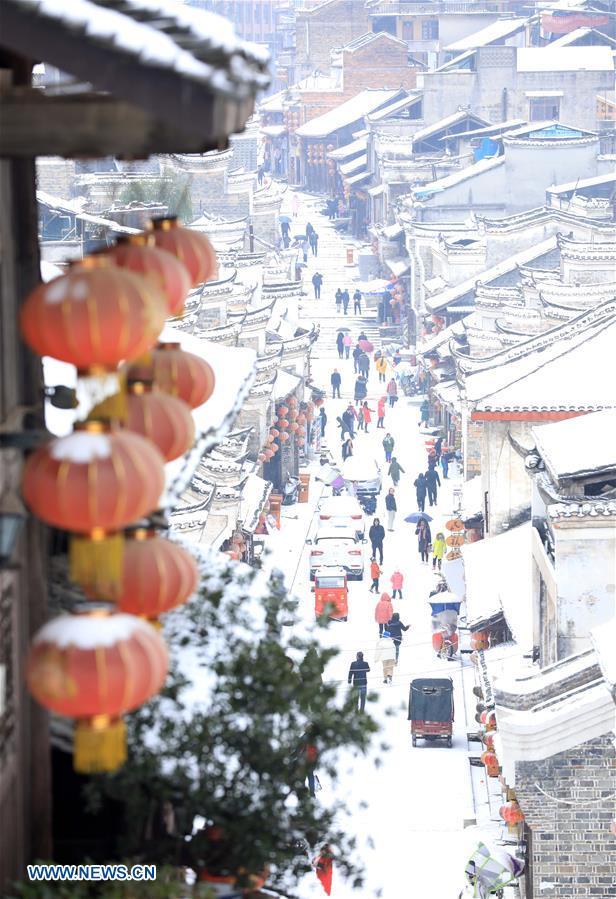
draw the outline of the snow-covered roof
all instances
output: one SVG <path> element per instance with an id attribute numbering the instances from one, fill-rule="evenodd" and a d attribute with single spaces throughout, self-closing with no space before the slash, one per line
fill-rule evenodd
<path id="1" fill-rule="evenodd" d="M 594 28 L 586 26 L 581 26 L 568 33 L 562 35 L 555 40 L 551 42 L 549 46 L 553 48 L 566 46 L 574 44 L 591 34 L 595 35 L 595 40 L 604 42 L 606 46 L 616 46 L 616 41 L 612 38 Z"/>
<path id="2" fill-rule="evenodd" d="M 616 172 L 608 172 L 592 177 L 580 179 L 562 184 L 549 186 L 546 190 L 547 194 L 556 194 L 565 193 L 573 191 L 578 191 L 582 192 L 585 188 L 593 187 L 603 185 L 608 185 L 616 181 Z"/>
<path id="3" fill-rule="evenodd" d="M 474 275 L 457 285 L 450 287 L 426 299 L 425 303 L 428 310 L 434 312 L 444 308 L 456 300 L 474 290 L 478 283 L 488 284 L 507 273 L 515 270 L 518 266 L 525 265 L 535 259 L 544 255 L 557 247 L 557 237 L 552 237 L 523 250 L 503 260 L 494 266 L 478 274 Z"/>
<path id="4" fill-rule="evenodd" d="M 481 361 L 481 369 L 469 372 L 465 379 L 465 393 L 467 401 L 475 404 L 475 412 L 536 411 L 590 411 L 616 407 L 616 396 L 610 378 L 605 376 L 607 361 L 613 357 L 616 340 L 616 316 L 613 299 L 548 331 L 524 341 L 513 348 Z"/>
<path id="5" fill-rule="evenodd" d="M 436 72 L 449 71 L 457 71 L 459 64 L 476 55 L 476 49 L 471 49 L 463 52 L 435 69 Z M 471 71 L 468 67 L 462 71 Z"/>
<path id="6" fill-rule="evenodd" d="M 323 138 L 362 119 L 365 115 L 375 110 L 391 100 L 399 96 L 400 90 L 389 90 L 367 89 L 328 112 L 311 120 L 300 127 L 296 132 L 299 137 L 316 139 Z"/>
<path id="7" fill-rule="evenodd" d="M 351 186 L 358 184 L 371 177 L 371 173 L 364 170 L 350 176 L 345 177 L 345 183 Z"/>
<path id="8" fill-rule="evenodd" d="M 342 174 L 346 176 L 355 173 L 361 169 L 365 169 L 367 162 L 367 155 L 363 154 L 348 162 L 339 165 L 339 169 Z"/>
<path id="9" fill-rule="evenodd" d="M 463 121 L 467 118 L 472 118 L 484 125 L 489 123 L 481 118 L 470 113 L 469 110 L 460 110 L 441 119 L 417 131 L 413 136 L 413 144 L 416 144 L 437 133 Z"/>
<path id="10" fill-rule="evenodd" d="M 167 0 L 125 0 L 120 4 L 112 4 L 104 0 L 44 0 L 4 0 L 3 5 L 3 43 L 15 51 L 25 53 L 36 59 L 43 59 L 100 90 L 107 91 L 144 109 L 156 118 L 171 121 L 178 127 L 207 127 L 204 116 L 200 122 L 192 120 L 212 97 L 224 95 L 227 103 L 235 101 L 235 116 L 230 110 L 226 120 L 227 134 L 243 127 L 252 110 L 241 104 L 269 84 L 268 64 L 269 56 L 266 48 L 238 39 L 230 21 L 222 16 Z"/>
<path id="11" fill-rule="evenodd" d="M 532 430 L 538 450 L 551 476 L 556 480 L 561 480 L 603 473 L 616 470 L 616 409 L 605 409 L 600 411 L 533 428 Z"/>
<path id="12" fill-rule="evenodd" d="M 272 482 L 267 481 L 255 474 L 251 473 L 242 488 L 239 509 L 238 519 L 242 524 L 242 529 L 248 533 L 254 533 L 258 523 L 259 516 L 273 488 Z"/>
<path id="13" fill-rule="evenodd" d="M 260 112 L 283 112 L 284 110 L 283 101 L 286 91 L 280 91 L 264 99 L 260 102 L 258 107 Z"/>
<path id="14" fill-rule="evenodd" d="M 386 259 L 385 258 L 384 263 L 390 270 L 395 277 L 400 277 L 406 273 L 411 268 L 411 261 L 408 255 L 394 258 Z"/>
<path id="15" fill-rule="evenodd" d="M 424 199 L 432 195 L 443 191 L 458 184 L 473 178 L 483 175 L 485 172 L 503 165 L 505 160 L 504 156 L 495 156 L 481 159 L 473 164 L 460 169 L 442 178 L 422 185 L 413 190 L 414 196 L 419 199 Z"/>
<path id="16" fill-rule="evenodd" d="M 467 619 L 470 625 L 490 618 L 502 611 L 517 644 L 525 651 L 532 649 L 533 637 L 531 523 L 527 522 L 502 534 L 464 545 L 462 551 L 465 572 Z"/>
<path id="17" fill-rule="evenodd" d="M 444 51 L 457 51 L 461 52 L 467 50 L 488 45 L 522 30 L 528 25 L 530 19 L 525 18 L 516 18 L 500 19 L 481 29 L 444 47 Z"/>
<path id="18" fill-rule="evenodd" d="M 261 129 L 262 133 L 266 136 L 273 137 L 277 137 L 282 135 L 287 130 L 285 124 L 278 124 L 276 125 L 272 125 L 262 126 Z"/>
<path id="19" fill-rule="evenodd" d="M 302 381 L 300 377 L 281 368 L 279 368 L 276 375 L 276 379 L 274 387 L 273 399 L 278 400 L 282 399 L 294 391 Z"/>
<path id="20" fill-rule="evenodd" d="M 355 140 L 328 153 L 328 158 L 336 160 L 343 160 L 360 153 L 365 153 L 367 146 L 367 138 L 363 137 Z"/>
<path id="21" fill-rule="evenodd" d="M 548 45 L 544 47 L 517 48 L 517 72 L 554 72 L 569 71 L 573 72 L 588 71 L 614 71 L 614 63 L 612 51 L 609 47 L 579 47 L 575 46 L 555 47 Z"/>
<path id="22" fill-rule="evenodd" d="M 412 93 L 389 104 L 382 109 L 370 113 L 367 117 L 370 122 L 378 122 L 390 116 L 393 116 L 414 105 L 421 102 L 423 98 L 421 93 Z"/>
<path id="23" fill-rule="evenodd" d="M 80 202 L 68 200 L 54 196 L 43 190 L 36 190 L 36 196 L 37 202 L 51 210 L 73 215 L 79 220 L 105 228 L 109 231 L 124 234 L 134 234 L 139 233 L 139 229 L 122 225 L 114 221 L 98 216 L 83 212 Z"/>

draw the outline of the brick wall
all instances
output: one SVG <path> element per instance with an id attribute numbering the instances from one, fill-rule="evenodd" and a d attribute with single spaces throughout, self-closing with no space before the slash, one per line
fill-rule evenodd
<path id="1" fill-rule="evenodd" d="M 385 36 L 372 42 L 364 48 L 351 53 L 346 51 L 343 55 L 343 84 L 345 93 L 353 95 L 366 88 L 388 88 L 395 89 L 401 87 L 409 89 L 416 87 L 416 69 L 408 65 L 408 52 L 406 48 L 395 43 Z"/>
<path id="2" fill-rule="evenodd" d="M 329 68 L 330 48 L 343 46 L 355 38 L 371 30 L 371 21 L 363 3 L 356 0 L 333 0 L 314 12 L 298 12 L 296 18 L 296 63 L 307 72 L 318 68 L 323 71 Z"/>
<path id="3" fill-rule="evenodd" d="M 614 816 L 614 794 L 616 790 L 616 771 L 613 735 L 606 735 L 542 761 L 516 763 L 516 795 L 532 834 L 527 883 L 526 899 L 566 899 L 616 897 L 616 882 L 614 876 L 614 838 L 610 832 L 610 824 Z M 535 788 L 537 783 L 548 795 L 575 803 L 570 805 L 548 798 Z M 604 802 L 596 801 L 607 795 L 611 797 Z"/>

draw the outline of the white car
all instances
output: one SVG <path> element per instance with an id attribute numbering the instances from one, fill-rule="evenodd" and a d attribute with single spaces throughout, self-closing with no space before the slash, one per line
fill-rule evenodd
<path id="1" fill-rule="evenodd" d="M 347 487 L 351 487 L 355 483 L 357 486 L 357 493 L 375 495 L 381 493 L 382 483 L 382 479 L 381 470 L 377 462 L 372 456 L 355 455 L 346 459 L 342 466 L 342 476 Z"/>
<path id="2" fill-rule="evenodd" d="M 318 530 L 313 540 L 305 541 L 311 545 L 310 556 L 310 580 L 314 579 L 316 568 L 333 567 L 344 568 L 349 578 L 363 579 L 364 569 L 364 562 L 363 543 L 368 542 L 359 540 L 354 527 L 323 527 Z"/>
<path id="3" fill-rule="evenodd" d="M 338 528 L 343 527 L 350 527 L 354 528 L 359 539 L 363 539 L 365 532 L 365 519 L 363 510 L 357 499 L 351 496 L 331 496 L 323 500 L 318 508 L 319 529 L 329 526 Z"/>

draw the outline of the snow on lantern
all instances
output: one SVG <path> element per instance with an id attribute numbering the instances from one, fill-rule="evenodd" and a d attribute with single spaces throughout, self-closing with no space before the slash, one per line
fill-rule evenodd
<path id="1" fill-rule="evenodd" d="M 489 633 L 486 631 L 478 631 L 471 634 L 470 640 L 471 650 L 485 650 L 489 648 Z"/>
<path id="2" fill-rule="evenodd" d="M 278 438 L 280 433 L 278 429 L 272 427 L 269 432 L 271 436 L 275 439 Z"/>
<path id="3" fill-rule="evenodd" d="M 280 443 L 284 443 L 288 441 L 290 437 L 289 433 L 285 432 L 281 432 L 279 438 Z"/>
<path id="4" fill-rule="evenodd" d="M 292 422 L 291 421 L 289 425 L 289 429 L 292 433 L 296 433 L 299 429 L 299 425 L 296 420 Z"/>
<path id="5" fill-rule="evenodd" d="M 160 342 L 154 350 L 148 363 L 139 363 L 131 366 L 128 370 L 127 377 L 129 381 L 153 381 L 154 386 L 160 390 L 182 400 L 192 409 L 199 407 L 211 397 L 215 386 L 215 375 L 209 363 L 194 354 L 184 351 L 177 342 Z"/>
<path id="6" fill-rule="evenodd" d="M 193 445 L 195 437 L 195 428 L 190 409 L 185 402 L 160 390 L 153 390 L 151 381 L 129 382 L 127 399 L 128 413 L 124 426 L 126 430 L 137 433 L 151 441 L 160 451 L 166 461 L 171 461 L 183 455 Z"/>
<path id="7" fill-rule="evenodd" d="M 166 297 L 168 315 L 177 316 L 182 313 L 187 295 L 191 286 L 191 279 L 187 268 L 177 257 L 161 247 L 156 246 L 153 233 L 143 233 L 119 237 L 116 245 L 107 251 L 116 265 L 152 280 Z"/>
<path id="8" fill-rule="evenodd" d="M 288 419 L 292 422 L 294 422 L 298 420 L 299 414 L 296 408 L 291 408 L 289 411 L 288 415 Z"/>
<path id="9" fill-rule="evenodd" d="M 266 461 L 266 457 L 264 452 L 262 452 L 258 454 L 257 458 L 258 462 L 262 463 Z"/>
<path id="10" fill-rule="evenodd" d="M 500 766 L 496 755 L 493 751 L 487 750 L 481 754 L 481 760 L 485 767 L 489 777 L 498 777 L 500 770 Z"/>
<path id="11" fill-rule="evenodd" d="M 33 514 L 48 524 L 70 532 L 70 576 L 94 596 L 99 589 L 115 592 L 121 580 L 123 540 L 121 531 L 133 522 L 147 515 L 157 508 L 165 482 L 164 461 L 159 451 L 150 441 L 139 435 L 128 431 L 113 431 L 103 422 L 89 421 L 76 426 L 74 434 L 53 440 L 35 450 L 25 463 L 22 482 L 23 497 Z"/>
<path id="12" fill-rule="evenodd" d="M 510 829 L 522 823 L 525 817 L 517 801 L 515 800 L 510 800 L 500 807 L 499 812 L 500 817 L 503 819 Z"/>
<path id="13" fill-rule="evenodd" d="M 287 415 L 289 411 L 289 407 L 283 404 L 282 404 L 276 408 L 278 418 L 285 418 Z"/>
<path id="14" fill-rule="evenodd" d="M 21 332 L 27 345 L 40 356 L 49 356 L 75 366 L 81 375 L 99 375 L 115 371 L 121 362 L 139 357 L 153 346 L 163 326 L 167 313 L 167 301 L 161 290 L 151 280 L 116 266 L 107 254 L 97 254 L 74 264 L 67 273 L 35 288 L 24 301 L 20 315 Z"/>
<path id="15" fill-rule="evenodd" d="M 290 424 L 288 420 L 284 418 L 282 418 L 277 420 L 278 427 L 281 432 L 289 429 Z"/>
<path id="16" fill-rule="evenodd" d="M 126 760 L 124 714 L 138 708 L 161 689 L 167 673 L 168 662 L 166 646 L 156 630 L 141 618 L 91 607 L 81 613 L 56 617 L 43 626 L 33 638 L 26 668 L 26 677 L 29 690 L 37 701 L 52 712 L 75 719 L 74 767 L 78 772 L 87 773 L 115 770 Z"/>
<path id="17" fill-rule="evenodd" d="M 177 217 L 166 216 L 153 219 L 151 223 L 152 232 L 156 246 L 168 252 L 178 259 L 188 270 L 193 288 L 208 280 L 217 276 L 217 264 L 215 252 L 208 238 L 201 232 L 179 226 Z"/>

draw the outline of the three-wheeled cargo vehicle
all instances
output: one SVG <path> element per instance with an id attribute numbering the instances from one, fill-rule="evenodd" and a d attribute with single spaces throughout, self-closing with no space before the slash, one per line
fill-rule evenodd
<path id="1" fill-rule="evenodd" d="M 452 725 L 454 718 L 453 683 L 451 678 L 417 678 L 412 681 L 410 685 L 408 719 L 411 723 L 412 746 L 416 746 L 418 737 L 425 740 L 445 739 L 448 747 L 452 747 Z"/>
<path id="2" fill-rule="evenodd" d="M 317 569 L 315 573 L 314 583 L 315 605 L 315 614 L 317 618 L 325 614 L 332 619 L 346 621 L 348 616 L 348 596 L 347 575 L 344 568 L 331 566 Z"/>

